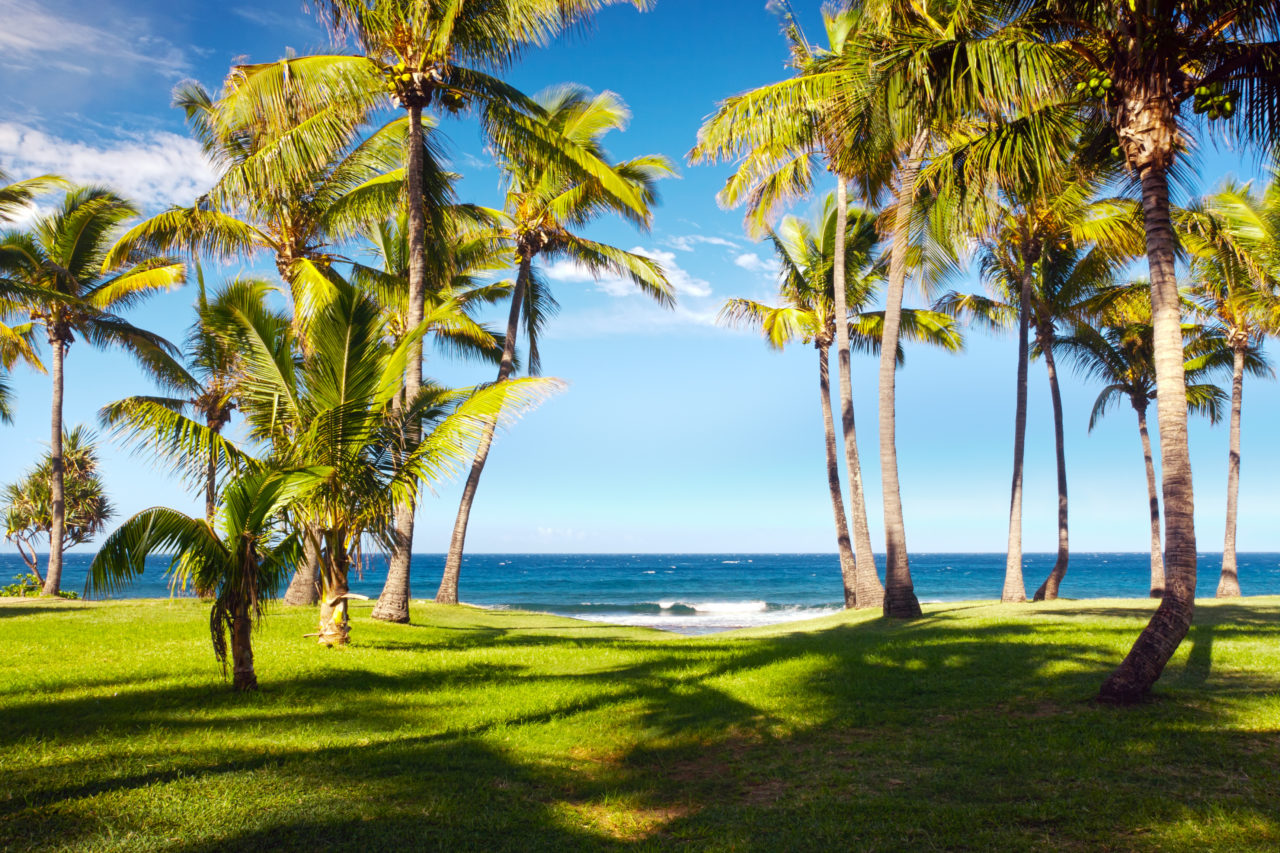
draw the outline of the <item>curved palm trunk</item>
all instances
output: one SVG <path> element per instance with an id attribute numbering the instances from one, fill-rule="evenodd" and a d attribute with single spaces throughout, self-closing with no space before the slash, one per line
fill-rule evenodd
<path id="1" fill-rule="evenodd" d="M 318 643 L 326 645 L 340 645 L 349 643 L 350 628 L 348 610 L 348 592 L 349 557 L 344 542 L 344 537 L 334 530 L 326 534 L 326 553 L 322 565 L 323 588 L 321 593 Z"/>
<path id="2" fill-rule="evenodd" d="M 1165 530 L 1164 544 L 1166 585 L 1162 602 L 1122 663 L 1105 681 L 1100 692 L 1101 700 L 1119 703 L 1134 703 L 1145 697 L 1190 628 L 1193 617 L 1197 567 L 1192 474 L 1190 465 L 1180 303 L 1175 272 L 1175 239 L 1170 218 L 1167 174 L 1164 167 L 1156 163 L 1140 169 L 1152 294 L 1158 423 L 1161 447 Z"/>
<path id="3" fill-rule="evenodd" d="M 210 448 L 206 462 L 205 483 L 205 519 L 208 524 L 213 525 L 216 513 L 217 460 L 218 454 L 216 448 Z M 202 588 L 197 586 L 195 590 L 197 595 L 204 600 L 212 599 L 216 593 L 213 588 Z M 216 434 L 220 431 L 213 416 L 208 416 L 205 424 Z"/>
<path id="4" fill-rule="evenodd" d="M 1241 590 L 1238 579 L 1236 544 L 1240 466 L 1240 422 L 1242 406 L 1243 376 L 1245 361 L 1245 344 L 1235 343 L 1233 357 L 1232 397 L 1230 423 L 1226 525 L 1221 574 L 1215 597 L 1221 598 L 1241 596 Z"/>
<path id="5" fill-rule="evenodd" d="M 284 598 L 284 603 L 289 606 L 314 606 L 320 601 L 321 563 L 322 554 L 318 531 L 314 525 L 306 524 L 303 527 L 303 561 L 295 570 Z"/>
<path id="6" fill-rule="evenodd" d="M 817 347 L 820 362 L 819 367 L 820 393 L 825 435 L 825 453 L 828 483 L 834 516 L 843 587 L 845 608 L 853 608 L 857 606 L 856 562 L 851 545 L 841 486 L 833 416 L 830 397 L 829 368 L 829 344 L 819 343 Z"/>
<path id="7" fill-rule="evenodd" d="M 915 137 L 900 179 L 890 260 L 879 371 L 879 430 L 886 541 L 885 595 L 883 607 L 886 617 L 913 618 L 921 615 L 921 609 L 914 591 L 910 573 L 901 500 L 896 447 L 896 358 L 910 234 L 910 222 L 914 201 L 916 177 L 927 145 L 927 132 L 922 130 Z"/>
<path id="8" fill-rule="evenodd" d="M 1023 474 L 1027 408 L 1031 274 L 1030 269 L 1024 269 L 1020 288 L 1019 305 L 1018 360 L 1017 369 L 1014 450 L 1005 579 L 1001 597 L 1001 602 L 1018 603 L 1026 601 L 1022 562 L 1022 518 Z"/>
<path id="9" fill-rule="evenodd" d="M 258 684 L 254 668 L 251 640 L 252 622 L 247 603 L 238 602 L 233 609 L 231 631 L 231 649 L 233 668 L 233 688 L 238 691 L 257 690 Z"/>
<path id="10" fill-rule="evenodd" d="M 848 207 L 846 181 L 837 175 L 837 216 L 833 266 L 833 303 L 844 452 L 850 483 L 854 533 L 854 605 L 849 605 L 850 591 L 847 582 L 845 592 L 846 605 L 861 608 L 882 606 L 884 594 L 876 569 L 869 531 L 864 491 L 856 440 L 855 418 L 852 397 L 851 358 L 848 329 L 848 310 L 846 289 L 846 251 Z"/>
<path id="11" fill-rule="evenodd" d="M 51 451 L 51 525 L 50 529 L 48 566 L 42 593 L 46 596 L 55 596 L 59 593 L 63 564 L 63 536 L 65 525 L 65 513 L 63 436 L 64 364 L 67 346 L 56 329 L 49 332 L 52 361 Z"/>
<path id="12" fill-rule="evenodd" d="M 1164 594 L 1165 579 L 1161 539 L 1159 502 L 1151 443 L 1146 420 L 1146 403 L 1140 406 L 1135 403 L 1143 451 L 1148 491 L 1151 539 L 1151 552 L 1150 563 L 1151 569 L 1150 598 L 1162 598 Z"/>
<path id="13" fill-rule="evenodd" d="M 427 282 L 424 198 L 422 193 L 424 148 L 420 106 L 412 105 L 409 109 L 409 150 L 406 172 L 409 236 L 409 296 L 407 326 L 409 330 L 416 329 L 423 321 Z M 410 620 L 408 607 L 411 593 L 411 566 L 416 500 L 410 500 L 395 508 L 393 538 L 387 579 L 372 613 L 374 619 L 407 624 Z M 420 341 L 412 346 L 408 357 L 404 383 L 406 405 L 411 405 L 420 392 L 422 380 L 422 346 Z M 406 427 L 406 437 L 410 447 L 417 444 L 421 425 L 411 424 Z"/>
<path id="14" fill-rule="evenodd" d="M 480 478 L 488 456 L 496 426 L 496 421 L 487 426 L 481 438 L 464 489 L 452 534 L 441 584 L 435 600 L 442 604 L 457 604 L 460 570 L 469 518 Z M 532 257 L 522 257 L 512 299 L 503 351 L 496 382 L 506 381 L 513 371 L 520 315 L 531 272 Z"/>
<path id="15" fill-rule="evenodd" d="M 1045 359 L 1053 407 L 1058 495 L 1058 549 L 1055 564 L 1048 577 L 1033 596 L 1035 601 L 1054 600 L 1058 597 L 1060 585 L 1068 569 L 1069 555 L 1067 478 L 1065 456 L 1064 421 L 1062 401 L 1056 370 L 1056 364 L 1052 350 L 1053 334 L 1039 334 L 1040 347 Z"/>

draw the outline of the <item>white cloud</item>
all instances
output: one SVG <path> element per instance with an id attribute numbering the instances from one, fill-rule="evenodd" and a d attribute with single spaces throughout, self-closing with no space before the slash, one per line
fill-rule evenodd
<path id="1" fill-rule="evenodd" d="M 684 297 L 705 297 L 711 295 L 711 286 L 709 282 L 692 276 L 678 264 L 674 253 L 655 249 L 651 250 L 638 247 L 631 249 L 633 253 L 638 254 L 656 261 L 661 265 L 668 280 L 676 292 L 678 300 Z"/>
<path id="2" fill-rule="evenodd" d="M 765 274 L 772 276 L 777 274 L 779 266 L 777 259 L 763 259 L 754 253 L 743 253 L 735 257 L 734 264 L 739 267 L 750 272 Z"/>
<path id="3" fill-rule="evenodd" d="M 0 163 L 16 178 L 48 173 L 59 174 L 76 183 L 106 184 L 145 207 L 189 204 L 214 183 L 214 174 L 195 141 L 169 132 L 157 131 L 96 146 L 57 138 L 31 127 L 0 121 Z"/>
<path id="4" fill-rule="evenodd" d="M 41 4 L 20 0 L 0 0 L 0 19 L 5 23 L 0 29 L 0 53 L 21 63 L 6 62 L 10 68 L 36 65 L 87 74 L 90 69 L 79 62 L 69 62 L 66 57 L 88 62 L 98 73 L 113 75 L 132 65 L 148 66 L 166 75 L 176 77 L 188 72 L 189 64 L 183 52 L 167 41 L 138 31 L 137 18 L 132 16 L 129 24 L 109 29 L 95 27 L 82 21 L 56 15 Z M 88 61 L 89 57 L 101 61 Z"/>
<path id="5" fill-rule="evenodd" d="M 578 283 L 595 282 L 598 289 L 612 296 L 623 297 L 638 293 L 638 289 L 630 280 L 614 275 L 595 276 L 587 267 L 572 259 L 561 259 L 543 268 L 543 275 L 553 281 L 563 283 Z M 705 297 L 711 294 L 711 286 L 709 282 L 692 276 L 678 264 L 674 253 L 656 249 L 647 249 L 643 247 L 633 247 L 630 252 L 658 262 L 676 293 L 677 301 L 686 297 Z"/>
<path id="6" fill-rule="evenodd" d="M 700 244 L 721 246 L 735 249 L 739 246 L 736 242 L 720 237 L 697 235 L 690 235 L 674 236 L 666 238 L 664 243 L 680 251 L 691 252 Z"/>

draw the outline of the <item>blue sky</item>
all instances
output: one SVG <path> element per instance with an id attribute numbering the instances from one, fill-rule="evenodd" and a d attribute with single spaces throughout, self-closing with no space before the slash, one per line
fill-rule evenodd
<path id="1" fill-rule="evenodd" d="M 566 265 L 549 271 L 562 307 L 543 344 L 544 372 L 567 380 L 569 388 L 499 438 L 482 482 L 467 546 L 475 552 L 579 551 L 770 552 L 833 551 L 813 350 L 801 346 L 774 354 L 752 335 L 714 326 L 715 311 L 730 296 L 770 298 L 770 251 L 742 236 L 740 212 L 719 210 L 714 197 L 729 169 L 684 163 L 700 124 L 719 99 L 785 75 L 785 46 L 763 0 L 660 0 L 649 14 L 621 7 L 602 12 L 589 32 L 529 54 L 507 76 L 528 93 L 566 81 L 619 92 L 634 112 L 630 129 L 607 140 L 617 158 L 658 151 L 680 163 L 681 178 L 666 182 L 650 234 L 618 222 L 600 222 L 591 235 L 663 259 L 680 294 L 679 308 L 665 311 L 614 283 L 586 280 Z M 114 185 L 152 210 L 188 202 L 212 180 L 170 99 L 173 84 L 191 76 L 216 89 L 232 61 L 271 61 L 286 53 L 325 50 L 326 38 L 298 0 L 216 3 L 205 0 L 0 0 L 0 165 L 19 176 L 49 171 Z M 911 351 L 899 379 L 899 450 L 909 546 L 920 551 L 1002 551 L 1005 545 L 1011 453 L 1015 340 L 972 330 L 963 356 Z M 1073 549 L 1142 551 L 1147 547 L 1145 484 L 1133 413 L 1118 409 L 1089 435 L 1087 417 L 1097 391 L 1064 371 Z M 1239 545 L 1244 550 L 1280 550 L 1275 529 L 1280 461 L 1269 438 L 1280 411 L 1274 381 L 1246 383 Z M 1055 547 L 1055 496 L 1051 416 L 1043 365 L 1033 363 L 1024 513 L 1025 549 L 1045 552 Z M 149 389 L 126 358 L 77 344 L 68 361 L 66 423 L 93 422 L 102 403 Z M 17 479 L 48 442 L 49 379 L 20 369 L 13 378 L 18 404 L 17 424 L 0 428 L 0 483 Z M 156 503 L 200 512 L 200 503 L 150 461 L 106 444 L 105 479 L 122 516 Z M 1191 430 L 1200 549 L 1221 550 L 1226 471 L 1226 429 L 1195 421 Z M 874 542 L 882 542 L 873 359 L 855 358 L 855 400 Z M 470 122 L 446 120 L 441 129 L 469 200 L 498 203 L 500 183 Z M 460 488 L 446 483 L 421 506 L 415 551 L 444 551 Z M 129 316 L 135 321 L 179 341 L 195 294 L 188 289 L 161 296 Z M 1194 169 L 1209 190 L 1227 173 L 1250 178 L 1259 168 L 1253 159 L 1211 148 Z M 427 372 L 448 383 L 465 384 L 489 379 L 490 369 L 433 358 Z M 817 36 L 817 2 L 795 3 Z"/>

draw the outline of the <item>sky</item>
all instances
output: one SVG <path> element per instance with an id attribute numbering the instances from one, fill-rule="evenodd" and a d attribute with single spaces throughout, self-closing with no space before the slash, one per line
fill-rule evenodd
<path id="1" fill-rule="evenodd" d="M 663 153 L 679 165 L 680 177 L 662 184 L 662 202 L 647 233 L 620 221 L 601 221 L 586 233 L 661 260 L 679 296 L 675 310 L 663 309 L 618 281 L 594 281 L 566 263 L 545 269 L 562 307 L 542 342 L 544 373 L 565 380 L 568 389 L 500 435 L 488 462 L 472 516 L 467 548 L 474 552 L 834 552 L 814 351 L 798 344 L 781 353 L 770 351 L 755 334 L 718 327 L 715 315 L 727 297 L 773 298 L 775 269 L 770 250 L 744 236 L 740 210 L 721 210 L 714 197 L 731 169 L 687 163 L 699 127 L 721 99 L 785 76 L 786 47 L 763 0 L 659 0 L 647 14 L 629 7 L 604 9 L 589 29 L 526 55 L 506 77 L 529 94 L 567 81 L 618 93 L 633 111 L 630 126 L 605 140 L 613 157 Z M 0 0 L 0 166 L 19 178 L 49 172 L 117 187 L 149 212 L 189 203 L 214 180 L 169 96 L 180 79 L 195 79 L 216 91 L 231 64 L 329 50 L 327 38 L 299 0 L 213 3 L 208 0 Z M 898 445 L 908 546 L 914 551 L 1002 552 L 1007 538 L 1017 338 L 974 329 L 961 356 L 911 348 L 898 379 Z M 1073 551 L 1142 551 L 1148 547 L 1146 489 L 1136 420 L 1130 410 L 1118 408 L 1089 433 L 1088 415 L 1099 388 L 1063 369 Z M 1271 439 L 1280 408 L 1274 380 L 1248 380 L 1245 387 L 1239 548 L 1248 551 L 1278 551 L 1280 459 Z M 1050 402 L 1043 363 L 1031 364 L 1023 548 L 1032 553 L 1056 548 L 1056 491 Z M 93 423 L 105 402 L 152 390 L 125 356 L 77 343 L 68 357 L 65 423 Z M 121 519 L 154 504 L 202 513 L 202 502 L 152 460 L 102 438 L 103 478 Z M 18 406 L 15 425 L 0 425 L 0 484 L 15 481 L 48 447 L 49 378 L 19 367 L 11 379 Z M 1200 550 L 1222 550 L 1228 431 L 1196 418 L 1190 425 Z M 873 543 L 883 544 L 876 418 L 876 361 L 855 355 L 853 377 L 858 432 Z M 498 206 L 503 188 L 472 121 L 445 119 L 439 129 L 467 200 Z M 415 552 L 444 552 L 461 490 L 457 482 L 441 484 L 419 506 Z M 133 322 L 179 341 L 192 318 L 193 287 L 159 296 L 127 315 Z M 1208 145 L 1194 160 L 1190 192 L 1209 192 L 1227 175 L 1248 179 L 1260 173 L 1256 158 Z M 427 374 L 450 385 L 489 380 L 491 369 L 434 354 Z M 796 0 L 797 11 L 813 39 L 821 33 L 817 2 Z M 212 279 L 273 268 L 266 258 L 213 270 Z M 973 274 L 959 287 L 981 289 Z"/>

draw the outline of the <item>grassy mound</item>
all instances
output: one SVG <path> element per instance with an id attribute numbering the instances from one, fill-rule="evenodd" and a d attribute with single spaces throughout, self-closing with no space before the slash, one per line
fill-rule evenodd
<path id="1" fill-rule="evenodd" d="M 415 605 L 410 626 L 373 623 L 357 608 L 352 647 L 329 651 L 300 638 L 314 627 L 312 612 L 275 610 L 254 637 L 261 693 L 235 696 L 223 682 L 208 647 L 207 608 L 190 601 L 91 603 L 27 601 L 0 607 L 0 848 L 396 850 L 413 849 L 897 849 L 1274 849 L 1280 842 L 1280 597 L 1229 604 L 1201 603 L 1194 630 L 1160 682 L 1157 701 L 1126 711 L 1093 705 L 1090 698 L 1142 628 L 1151 603 L 1095 601 L 1025 606 L 935 605 L 918 622 L 891 625 L 871 614 L 838 614 L 812 622 L 692 639 L 525 613 Z"/>

